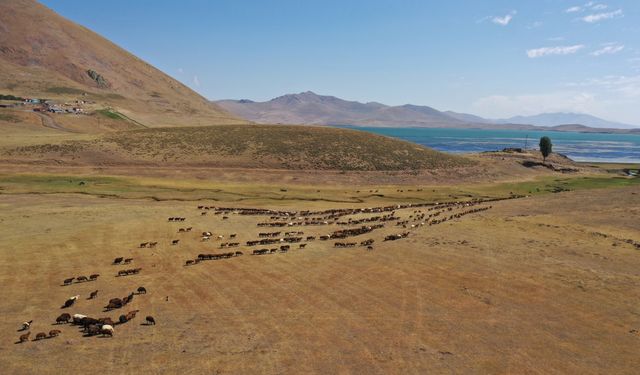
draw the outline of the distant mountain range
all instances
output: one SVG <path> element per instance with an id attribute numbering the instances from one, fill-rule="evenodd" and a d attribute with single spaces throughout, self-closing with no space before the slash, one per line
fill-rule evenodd
<path id="1" fill-rule="evenodd" d="M 428 106 L 420 106 L 408 104 L 399 106 L 390 106 L 375 102 L 364 103 L 344 100 L 333 96 L 320 95 L 308 91 L 297 94 L 287 94 L 265 102 L 256 102 L 249 100 L 222 100 L 216 102 L 219 106 L 240 117 L 259 123 L 272 123 L 322 125 L 390 126 L 505 129 L 543 129 L 559 131 L 603 132 L 640 133 L 640 129 L 628 124 L 616 123 L 585 114 L 565 113 L 548 113 L 531 116 L 519 116 L 506 119 L 487 119 L 470 114 L 449 111 L 443 112 Z"/>

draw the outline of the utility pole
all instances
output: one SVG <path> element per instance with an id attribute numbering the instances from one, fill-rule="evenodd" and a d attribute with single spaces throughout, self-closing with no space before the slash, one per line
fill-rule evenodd
<path id="1" fill-rule="evenodd" d="M 526 136 L 524 150 L 526 151 L 528 140 L 528 133 Z"/>

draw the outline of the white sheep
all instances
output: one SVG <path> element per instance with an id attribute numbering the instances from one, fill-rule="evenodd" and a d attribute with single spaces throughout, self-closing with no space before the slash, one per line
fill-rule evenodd
<path id="1" fill-rule="evenodd" d="M 86 315 L 80 314 L 74 314 L 72 318 L 74 320 L 72 320 L 74 324 L 79 324 L 83 319 L 87 317 Z"/>
<path id="2" fill-rule="evenodd" d="M 106 324 L 104 325 L 102 325 L 100 332 L 101 334 L 106 335 L 113 336 L 114 330 L 113 326 Z"/>

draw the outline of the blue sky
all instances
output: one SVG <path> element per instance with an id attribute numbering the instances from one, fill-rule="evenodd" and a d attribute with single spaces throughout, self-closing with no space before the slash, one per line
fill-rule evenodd
<path id="1" fill-rule="evenodd" d="M 613 120 L 640 125 L 640 0 L 585 1 L 544 0 L 518 1 L 489 0 L 485 1 L 315 0 L 229 1 L 183 0 L 179 1 L 119 0 L 81 2 L 73 0 L 43 0 L 44 4 L 61 14 L 99 33 L 191 87 L 209 99 L 244 98 L 261 101 L 284 94 L 310 90 L 351 100 L 379 102 L 394 105 L 409 103 L 497 118 L 554 111 L 570 111 L 588 113 Z"/>

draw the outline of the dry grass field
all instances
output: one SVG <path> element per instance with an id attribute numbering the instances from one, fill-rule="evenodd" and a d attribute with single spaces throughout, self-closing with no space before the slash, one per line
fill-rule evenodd
<path id="1" fill-rule="evenodd" d="M 453 186 L 434 192 L 423 187 L 377 187 L 384 197 L 345 187 L 308 189 L 297 185 L 284 192 L 272 185 L 208 186 L 208 182 L 163 182 L 141 179 L 4 175 L 0 181 L 0 280 L 4 286 L 0 291 L 0 365 L 8 374 L 101 372 L 133 374 L 149 373 L 274 374 L 328 373 L 380 374 L 397 373 L 527 373 L 634 374 L 639 366 L 640 328 L 640 250 L 625 240 L 640 241 L 640 186 L 633 180 L 572 178 L 561 183 L 547 178 L 518 184 L 475 187 L 472 197 L 505 196 L 534 188 L 532 197 L 480 204 L 490 209 L 435 225 L 404 229 L 394 224 L 415 214 L 413 208 L 395 211 L 399 218 L 370 233 L 341 240 L 309 241 L 306 248 L 259 256 L 249 255 L 256 247 L 218 248 L 234 232 L 241 244 L 258 238 L 258 232 L 300 231 L 315 237 L 358 225 L 297 226 L 281 228 L 258 227 L 256 223 L 270 220 L 264 216 L 202 214 L 197 205 L 270 208 L 281 210 L 322 210 L 330 208 L 361 208 L 407 202 L 418 203 L 467 199 Z M 114 337 L 84 337 L 77 325 L 52 325 L 62 312 L 114 318 L 136 308 L 141 311 L 133 321 L 116 325 Z M 125 296 L 141 285 L 149 291 L 121 309 L 104 312 L 108 299 Z M 242 250 L 243 256 L 183 265 L 201 253 L 215 253 Z M 374 249 L 332 247 L 335 241 L 361 241 L 375 238 Z M 33 320 L 31 340 L 17 345 L 21 321 Z M 100 273 L 98 280 L 62 286 L 64 278 Z M 61 336 L 32 342 L 36 333 L 60 328 Z M 142 267 L 139 275 L 115 277 L 119 269 Z M 118 256 L 134 258 L 130 266 L 115 266 L 110 263 Z M 382 241 L 386 235 L 409 231 L 409 237 L 394 241 Z M 69 309 L 59 308 L 68 297 L 78 294 L 81 298 Z M 555 185 L 571 186 L 566 192 L 551 188 L 535 192 L 535 188 Z M 139 242 L 158 241 L 156 249 L 138 248 Z M 201 242 L 202 231 L 214 232 L 211 241 Z M 157 320 L 156 326 L 143 325 L 148 314 Z M 346 220 L 380 215 L 360 214 L 340 218 Z M 186 217 L 184 222 L 167 222 L 173 216 Z M 180 227 L 194 227 L 190 233 L 177 233 Z M 95 300 L 86 299 L 94 289 L 100 292 Z M 458 207 L 445 215 L 466 210 Z"/>

